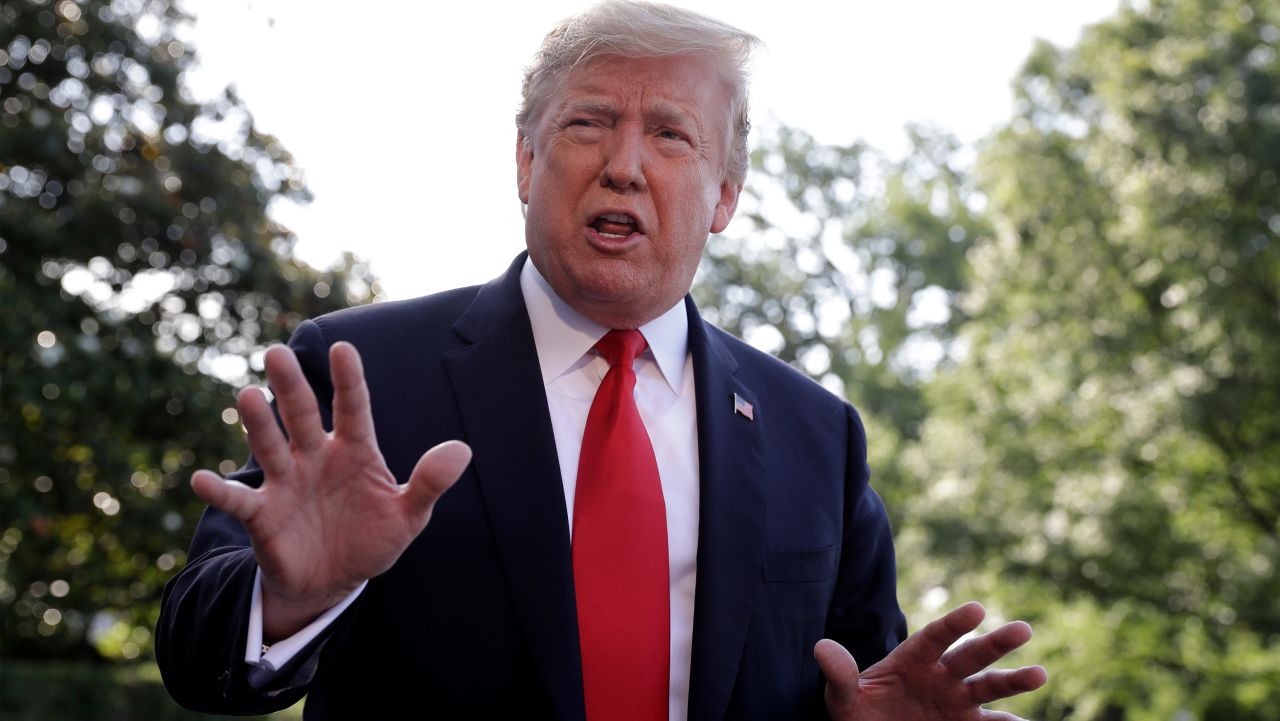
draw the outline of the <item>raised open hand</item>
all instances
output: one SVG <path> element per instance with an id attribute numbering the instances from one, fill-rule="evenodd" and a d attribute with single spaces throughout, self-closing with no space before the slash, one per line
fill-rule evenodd
<path id="1" fill-rule="evenodd" d="M 423 529 L 439 496 L 451 487 L 471 460 L 471 450 L 463 442 L 451 441 L 432 448 L 418 461 L 406 485 L 398 485 L 377 447 L 368 392 L 358 351 L 348 343 L 338 342 L 329 349 L 333 385 L 332 432 L 324 431 L 315 397 L 292 350 L 276 345 L 266 352 L 266 368 L 288 438 L 281 431 L 262 391 L 252 387 L 239 394 L 238 407 L 252 452 L 265 473 L 265 481 L 257 490 L 202 469 L 192 476 L 192 487 L 201 499 L 238 519 L 247 528 L 262 575 L 264 638 L 275 640 L 292 634 L 353 591 L 362 582 L 387 570 Z"/>
<path id="2" fill-rule="evenodd" d="M 984 670 L 1031 638 L 1031 627 L 1018 620 L 947 650 L 955 641 L 978 626 L 986 614 L 981 605 L 973 601 L 955 609 L 916 632 L 880 662 L 861 672 L 849 652 L 836 642 L 826 639 L 818 642 L 814 654 L 828 682 L 826 697 L 828 712 L 836 721 L 975 721 L 980 720 L 1018 721 L 1015 715 L 980 708 L 983 704 L 1034 690 L 1045 684 L 1048 675 L 1040 665 L 1010 670 Z"/>

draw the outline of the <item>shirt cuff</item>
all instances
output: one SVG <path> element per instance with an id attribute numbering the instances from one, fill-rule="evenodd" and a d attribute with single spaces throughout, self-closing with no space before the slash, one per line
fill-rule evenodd
<path id="1" fill-rule="evenodd" d="M 363 582 L 343 600 L 322 614 L 305 627 L 293 635 L 266 647 L 262 640 L 262 615 L 261 574 L 260 568 L 255 574 L 246 643 L 245 662 L 256 667 L 249 675 L 250 686 L 261 688 L 273 680 L 281 668 L 325 631 L 328 627 L 361 593 L 367 585 L 367 580 Z"/>

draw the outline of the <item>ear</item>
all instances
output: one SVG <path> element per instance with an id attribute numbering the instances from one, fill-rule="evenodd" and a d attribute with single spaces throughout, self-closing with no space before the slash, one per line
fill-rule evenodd
<path id="1" fill-rule="evenodd" d="M 525 136 L 522 132 L 517 132 L 516 153 L 518 197 L 525 206 L 529 201 L 529 191 L 531 179 L 533 154 L 532 139 Z"/>
<path id="2" fill-rule="evenodd" d="M 710 233 L 720 233 L 726 228 L 735 213 L 740 193 L 743 187 L 741 183 L 725 180 L 720 187 L 720 195 L 714 210 Z"/>

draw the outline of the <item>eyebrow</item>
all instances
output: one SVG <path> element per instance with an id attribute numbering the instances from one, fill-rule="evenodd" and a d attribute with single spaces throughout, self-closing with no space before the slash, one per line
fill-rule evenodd
<path id="1" fill-rule="evenodd" d="M 696 116 L 675 103 L 659 99 L 647 105 L 643 113 L 644 117 L 655 120 L 662 124 L 668 124 L 681 125 L 686 124 L 698 127 Z"/>
<path id="2" fill-rule="evenodd" d="M 676 103 L 663 99 L 656 99 L 647 102 L 642 114 L 646 121 L 659 124 L 688 125 L 701 131 L 701 127 L 694 114 L 689 112 Z M 619 112 L 616 104 L 609 99 L 588 97 L 568 103 L 562 108 L 562 112 L 575 112 L 611 116 L 616 116 Z"/>
<path id="3" fill-rule="evenodd" d="M 591 114 L 608 115 L 613 115 L 617 112 L 615 103 L 604 99 L 589 98 L 568 103 L 562 108 L 562 112 L 578 112 Z"/>

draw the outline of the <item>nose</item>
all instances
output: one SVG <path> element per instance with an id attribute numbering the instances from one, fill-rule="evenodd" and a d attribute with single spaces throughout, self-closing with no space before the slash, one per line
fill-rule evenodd
<path id="1" fill-rule="evenodd" d="M 644 134 L 638 123 L 625 122 L 616 126 L 611 134 L 610 142 L 605 145 L 605 151 L 600 179 L 601 186 L 622 191 L 643 191 L 646 187 L 644 172 Z"/>

